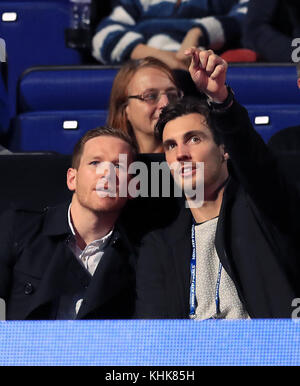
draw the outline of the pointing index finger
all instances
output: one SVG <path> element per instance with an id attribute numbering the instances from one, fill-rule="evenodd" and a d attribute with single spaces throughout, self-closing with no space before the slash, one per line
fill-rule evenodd
<path id="1" fill-rule="evenodd" d="M 184 54 L 187 56 L 191 56 L 192 58 L 191 64 L 193 65 L 193 68 L 197 68 L 202 67 L 201 64 L 199 57 L 199 53 L 197 49 L 194 47 L 192 47 L 184 51 Z"/>

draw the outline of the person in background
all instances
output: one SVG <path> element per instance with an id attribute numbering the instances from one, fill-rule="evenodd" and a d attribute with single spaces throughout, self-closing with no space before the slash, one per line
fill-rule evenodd
<path id="1" fill-rule="evenodd" d="M 163 151 L 161 144 L 154 136 L 154 128 L 163 107 L 170 102 L 180 99 L 182 95 L 182 91 L 178 87 L 177 82 L 171 69 L 163 62 L 156 58 L 148 57 L 147 58 L 138 60 L 130 60 L 121 67 L 114 80 L 110 97 L 109 110 L 107 123 L 109 126 L 118 128 L 128 133 L 135 141 L 138 147 L 140 153 L 159 153 Z"/>
<path id="2" fill-rule="evenodd" d="M 136 318 L 210 319 L 290 318 L 292 314 L 292 301 L 300 295 L 299 274 L 300 270 L 298 240 L 300 229 L 298 218 L 299 208 L 299 192 L 285 178 L 280 171 L 278 162 L 251 124 L 246 109 L 237 102 L 231 89 L 226 84 L 227 63 L 210 50 L 202 51 L 192 48 L 185 53 L 193 58 L 190 67 L 191 76 L 199 90 L 206 94 L 207 101 L 183 99 L 168 105 L 163 109 L 156 126 L 156 131 L 163 144 L 167 163 L 170 167 L 176 183 L 182 188 L 186 201 L 175 221 L 167 226 L 149 233 L 142 241 L 137 264 L 137 289 Z M 196 197 L 203 188 L 203 197 Z"/>
<path id="3" fill-rule="evenodd" d="M 298 126 L 289 127 L 281 130 L 272 135 L 268 142 L 269 147 L 274 151 L 291 151 L 300 152 L 300 121 Z M 297 85 L 300 92 L 300 61 L 297 65 Z"/>
<path id="4" fill-rule="evenodd" d="M 257 53 L 260 61 L 273 62 L 292 62 L 292 52 L 294 48 L 292 45 L 293 38 L 300 38 L 300 9 L 298 0 L 250 0 L 248 8 L 248 12 L 245 19 L 245 27 L 243 33 L 243 46 L 250 49 Z"/>
<path id="5" fill-rule="evenodd" d="M 71 202 L 48 208 L 19 208 L 2 214 L 0 220 L 0 297 L 5 299 L 7 320 L 38 319 L 120 319 L 132 317 L 134 309 L 135 285 L 135 252 L 119 217 L 128 199 L 119 194 L 122 180 L 127 185 L 129 178 L 127 168 L 134 159 L 137 152 L 130 138 L 126 134 L 115 129 L 101 127 L 87 132 L 75 146 L 72 161 L 72 167 L 67 170 L 67 186 L 73 193 Z M 113 195 L 102 194 L 114 186 Z M 127 159 L 120 160 L 119 154 L 127 155 Z M 115 178 L 115 184 L 108 184 L 111 178 Z M 115 172 L 114 176 L 109 164 Z"/>
<path id="6" fill-rule="evenodd" d="M 210 48 L 220 51 L 240 46 L 240 40 L 242 36 L 242 26 L 247 10 L 248 0 L 218 0 L 211 2 L 199 0 L 152 0 L 148 1 L 134 0 L 119 0 L 115 5 L 110 15 L 101 21 L 92 40 L 93 56 L 100 62 L 104 64 L 122 64 L 129 59 L 138 59 L 150 56 L 155 57 L 163 61 L 172 69 L 188 69 L 188 61 L 184 54 L 184 50 L 191 46 Z"/>
<path id="7" fill-rule="evenodd" d="M 121 67 L 114 80 L 111 92 L 107 122 L 108 126 L 117 128 L 128 134 L 138 149 L 138 159 L 146 164 L 150 171 L 152 162 L 164 163 L 164 155 L 161 143 L 154 135 L 154 128 L 163 107 L 170 102 L 180 99 L 183 94 L 180 85 L 182 85 L 186 92 L 199 94 L 194 85 L 187 71 L 176 70 L 172 71 L 164 62 L 152 57 L 148 57 L 140 60 L 129 60 Z M 161 189 L 158 197 L 151 197 L 151 184 L 159 182 L 152 180 L 150 172 L 148 183 L 149 188 L 148 195 L 130 201 L 126 207 L 128 226 L 131 238 L 138 244 L 144 234 L 158 226 L 165 225 L 174 219 L 178 210 L 177 198 L 173 197 L 162 197 Z M 134 213 L 143 213 L 143 217 L 148 220 L 142 221 L 131 215 Z M 159 186 L 162 187 L 162 181 L 160 177 Z M 163 210 L 165 216 L 160 216 Z M 136 224 L 139 224 L 137 229 Z"/>

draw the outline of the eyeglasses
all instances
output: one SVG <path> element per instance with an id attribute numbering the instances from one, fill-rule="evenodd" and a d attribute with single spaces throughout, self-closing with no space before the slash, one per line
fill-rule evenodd
<path id="1" fill-rule="evenodd" d="M 171 89 L 163 92 L 153 89 L 155 90 L 150 90 L 143 93 L 139 95 L 136 95 L 128 96 L 128 99 L 132 98 L 141 100 L 151 105 L 154 105 L 158 103 L 162 95 L 166 95 L 170 103 L 175 102 L 179 100 L 183 97 L 183 91 L 181 90 L 175 89 Z"/>

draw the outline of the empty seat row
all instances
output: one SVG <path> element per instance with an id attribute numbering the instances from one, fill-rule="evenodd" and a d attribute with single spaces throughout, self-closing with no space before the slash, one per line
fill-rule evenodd
<path id="1" fill-rule="evenodd" d="M 110 95 L 112 84 L 119 67 L 89 66 L 69 66 L 49 67 L 48 66 L 29 69 L 20 80 L 18 91 L 18 113 L 14 121 L 13 134 L 10 148 L 14 151 L 55 151 L 65 154 L 70 154 L 76 142 L 87 130 L 106 123 Z M 297 77 L 295 66 L 289 65 L 268 66 L 264 65 L 231 65 L 228 70 L 228 82 L 234 89 L 237 99 L 248 109 L 250 117 L 255 128 L 267 142 L 274 133 L 283 128 L 300 124 L 300 95 L 296 81 Z"/>
<path id="2" fill-rule="evenodd" d="M 35 111 L 62 110 L 101 109 L 107 109 L 112 84 L 119 67 L 93 66 L 62 66 L 58 67 L 44 67 L 29 69 L 21 78 L 18 91 L 18 113 L 22 113 Z M 295 65 L 275 65 L 254 64 L 250 65 L 230 65 L 228 69 L 227 81 L 232 87 L 239 102 L 245 105 L 251 105 L 300 104 L 300 93 L 297 87 L 297 75 Z"/>
<path id="3" fill-rule="evenodd" d="M 107 110 L 74 110 L 72 111 L 46 111 L 21 114 L 15 118 L 13 139 L 10 148 L 14 151 L 55 151 L 64 154 L 71 154 L 75 144 L 82 135 L 88 130 L 106 124 Z M 299 105 L 246 105 L 252 122 L 254 127 L 266 143 L 274 133 L 289 126 L 295 126 L 299 124 L 300 120 L 300 112 Z"/>

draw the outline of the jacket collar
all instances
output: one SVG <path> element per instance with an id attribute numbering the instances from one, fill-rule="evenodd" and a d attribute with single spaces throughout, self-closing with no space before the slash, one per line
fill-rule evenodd
<path id="1" fill-rule="evenodd" d="M 44 210 L 46 213 L 43 230 L 43 234 L 47 236 L 56 236 L 71 235 L 72 233 L 68 221 L 68 210 L 70 203 L 69 201 L 54 207 L 45 208 Z M 114 244 L 122 242 L 125 247 L 129 250 L 133 249 L 132 248 L 131 243 L 127 237 L 125 227 L 122 222 L 121 215 L 115 225 L 115 229 L 112 236 L 112 243 Z"/>
<path id="2" fill-rule="evenodd" d="M 54 207 L 45 208 L 44 211 L 46 212 L 43 230 L 43 234 L 47 236 L 55 236 L 71 234 L 71 230 L 68 223 L 68 209 L 71 202 L 66 202 Z"/>
<path id="3" fill-rule="evenodd" d="M 165 230 L 166 234 L 166 238 L 170 243 L 171 252 L 168 257 L 170 264 L 170 266 L 174 268 L 176 280 L 173 281 L 172 290 L 179 308 L 178 318 L 184 318 L 188 315 L 189 309 L 189 289 L 190 267 L 190 260 L 192 253 L 191 235 L 192 217 L 190 209 L 185 207 L 185 202 L 183 199 L 181 209 L 175 221 Z"/>
<path id="4" fill-rule="evenodd" d="M 190 234 L 191 227 L 193 222 L 193 217 L 190 209 L 187 204 L 185 200 L 180 201 L 180 211 L 178 216 L 174 222 L 169 226 L 170 234 L 173 234 L 174 240 L 180 240 Z M 236 190 L 236 183 L 235 178 L 229 177 L 227 181 L 225 186 L 224 193 L 220 210 L 220 217 L 223 213 L 225 211 L 227 206 L 232 199 L 235 194 Z"/>
<path id="5" fill-rule="evenodd" d="M 183 200 L 180 203 L 180 210 L 178 216 L 174 222 L 170 224 L 168 228 L 171 235 L 174 241 L 180 241 L 184 238 L 190 235 L 191 228 L 193 219 L 192 214 L 189 208 L 190 207 L 186 207 L 186 202 L 187 201 Z"/>

